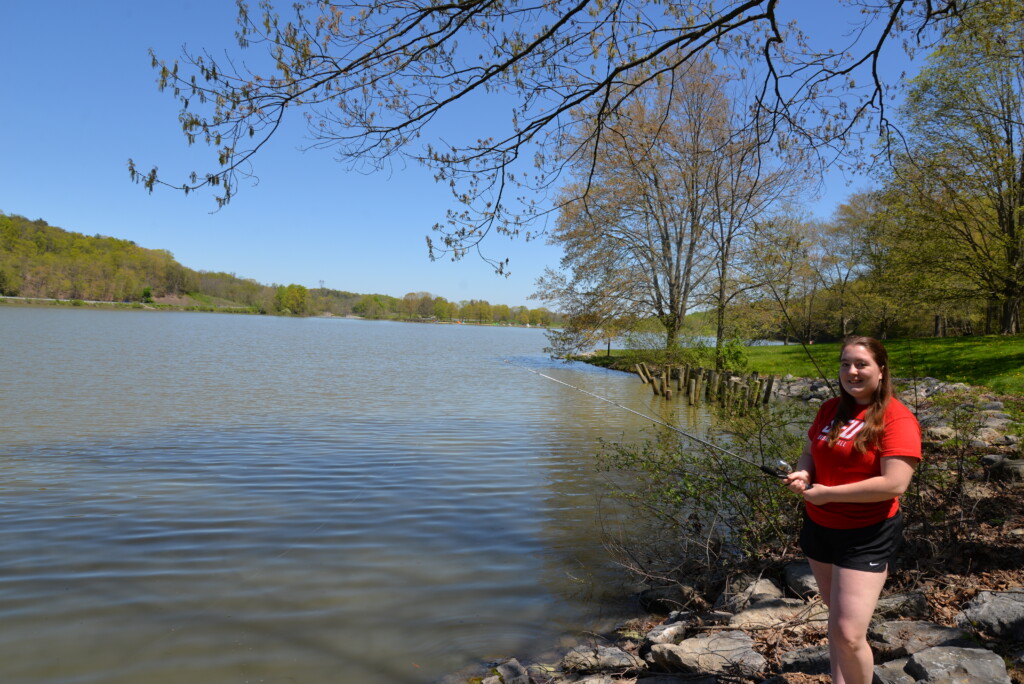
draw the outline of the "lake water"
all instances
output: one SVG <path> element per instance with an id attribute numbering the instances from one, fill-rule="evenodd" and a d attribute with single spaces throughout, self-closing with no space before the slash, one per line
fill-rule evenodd
<path id="1" fill-rule="evenodd" d="M 632 375 L 551 361 L 541 352 L 546 341 L 541 330 L 164 312 L 0 307 L 0 682 L 10 683 L 329 682 L 388 683 L 429 682 L 478 660 L 528 654 L 619 615 L 620 578 L 602 548 L 596 521 L 602 480 L 592 466 L 599 438 L 631 442 L 652 431 L 643 419 L 517 367 L 533 369 L 662 419 L 695 420 L 686 408 L 669 409 Z"/>

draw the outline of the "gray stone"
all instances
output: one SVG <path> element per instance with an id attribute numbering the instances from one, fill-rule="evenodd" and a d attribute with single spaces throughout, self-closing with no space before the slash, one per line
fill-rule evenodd
<path id="1" fill-rule="evenodd" d="M 975 438 L 986 443 L 990 443 L 1000 438 L 1003 434 L 998 430 L 989 427 L 982 427 L 976 432 Z"/>
<path id="2" fill-rule="evenodd" d="M 521 665 L 517 660 L 513 658 L 506 662 L 496 667 L 503 684 L 531 684 L 531 680 L 526 668 Z"/>
<path id="3" fill-rule="evenodd" d="M 996 467 L 1006 459 L 1005 455 L 998 453 L 983 454 L 980 459 L 980 463 L 983 467 L 988 468 Z"/>
<path id="4" fill-rule="evenodd" d="M 976 645 L 971 639 L 969 633 L 962 629 L 942 626 L 930 622 L 912 621 L 891 621 L 873 625 L 869 630 L 869 639 L 878 654 L 884 659 L 902 658 L 933 647 L 941 646 L 972 647 Z"/>
<path id="5" fill-rule="evenodd" d="M 580 645 L 575 647 L 566 654 L 562 661 L 562 668 L 567 671 L 582 672 L 606 672 L 610 671 L 623 672 L 635 671 L 644 668 L 644 664 L 641 659 L 616 647 Z"/>
<path id="6" fill-rule="evenodd" d="M 983 591 L 978 594 L 967 606 L 958 618 L 958 623 L 965 626 L 972 626 L 994 637 L 1010 639 L 1015 641 L 1024 640 L 1024 589 L 1017 588 L 1002 592 Z"/>
<path id="7" fill-rule="evenodd" d="M 714 608 L 736 612 L 760 601 L 782 598 L 784 593 L 772 580 L 765 578 L 754 578 L 747 576 L 731 583 L 715 602 Z"/>
<path id="8" fill-rule="evenodd" d="M 874 618 L 893 619 L 902 617 L 904 618 L 925 619 L 931 616 L 931 609 L 924 594 L 919 592 L 908 592 L 910 593 L 895 594 L 881 597 L 878 601 L 874 614 Z"/>
<path id="9" fill-rule="evenodd" d="M 796 672 L 806 674 L 824 674 L 830 672 L 830 654 L 827 646 L 815 646 L 801 649 L 784 654 L 781 659 L 781 671 L 786 672 Z"/>
<path id="10" fill-rule="evenodd" d="M 685 640 L 678 645 L 668 644 L 658 644 L 652 647 L 651 655 L 655 663 L 666 670 L 698 673 L 703 674 L 739 674 L 752 677 L 766 669 L 767 661 L 753 649 L 753 640 L 742 631 L 724 631 Z"/>
<path id="11" fill-rule="evenodd" d="M 1004 458 L 990 468 L 990 474 L 995 479 L 1011 481 L 1015 481 L 1024 480 L 1024 459 L 1012 459 Z"/>
<path id="12" fill-rule="evenodd" d="M 818 593 L 818 587 L 810 568 L 810 564 L 804 561 L 787 564 L 784 569 L 784 577 L 786 585 L 789 589 L 802 598 L 807 598 Z"/>
<path id="13" fill-rule="evenodd" d="M 1001 657 L 990 651 L 978 648 L 935 647 L 920 652 L 911 656 L 905 668 L 906 672 L 922 684 L 1011 684 L 1011 680 Z"/>
<path id="14" fill-rule="evenodd" d="M 802 622 L 822 622 L 827 621 L 827 610 L 822 603 L 807 604 L 804 600 L 779 598 L 760 602 L 732 617 L 729 622 L 730 626 L 739 629 L 753 629 L 769 627 L 782 623 L 798 620 Z"/>
<path id="15" fill-rule="evenodd" d="M 990 401 L 981 403 L 979 408 L 983 410 L 990 411 L 1003 411 L 1005 407 L 1004 403 L 999 401 Z"/>
<path id="16" fill-rule="evenodd" d="M 925 436 L 932 440 L 941 442 L 952 439 L 956 436 L 956 432 L 953 428 L 943 425 L 936 426 L 925 428 Z"/>
<path id="17" fill-rule="evenodd" d="M 641 607 L 648 612 L 661 615 L 666 615 L 684 608 L 692 602 L 698 593 L 693 587 L 680 584 L 666 585 L 646 589 L 640 593 L 639 600 Z"/>
<path id="18" fill-rule="evenodd" d="M 645 645 L 650 646 L 654 644 L 665 643 L 675 643 L 679 641 L 684 637 L 688 627 L 687 622 L 664 623 L 657 626 L 647 633 L 644 639 Z"/>
<path id="19" fill-rule="evenodd" d="M 916 684 L 916 679 L 905 671 L 905 667 L 909 661 L 909 658 L 903 658 L 883 663 L 875 666 L 874 671 L 876 684 Z"/>

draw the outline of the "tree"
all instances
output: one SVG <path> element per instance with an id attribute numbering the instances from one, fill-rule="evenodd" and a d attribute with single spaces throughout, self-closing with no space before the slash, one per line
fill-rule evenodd
<path id="1" fill-rule="evenodd" d="M 563 347 L 572 342 L 590 343 L 585 329 L 600 330 L 610 322 L 658 318 L 665 330 L 665 349 L 673 350 L 686 316 L 702 288 L 711 290 L 718 315 L 719 344 L 724 336 L 724 317 L 732 286 L 730 271 L 740 236 L 776 197 L 788 174 L 768 164 L 767 151 L 760 149 L 755 136 L 740 127 L 727 92 L 730 78 L 704 59 L 649 85 L 616 115 L 605 121 L 606 133 L 599 139 L 593 135 L 591 119 L 583 119 L 566 146 L 575 150 L 581 138 L 597 142 L 587 161 L 572 168 L 578 178 L 563 191 L 566 198 L 550 241 L 563 246 L 562 268 L 570 273 L 566 278 L 550 272 L 540 281 L 539 298 L 557 302 L 571 316 L 555 347 Z M 718 271 L 713 283 L 705 281 L 713 269 Z"/>
<path id="2" fill-rule="evenodd" d="M 885 45 L 903 40 L 910 51 L 928 45 L 938 26 L 956 23 L 960 12 L 980 0 L 897 0 L 883 3 L 849 0 L 851 44 L 816 51 L 796 25 L 781 14 L 779 0 L 701 0 L 659 4 L 646 1 L 533 3 L 522 0 L 475 0 L 455 4 L 382 0 L 368 4 L 307 0 L 294 4 L 292 19 L 281 19 L 271 0 L 261 3 L 256 14 L 240 0 L 237 37 L 240 50 L 263 51 L 254 59 L 187 52 L 171 64 L 152 56 L 161 89 L 169 89 L 181 104 L 180 121 L 188 143 L 202 142 L 216 149 L 215 168 L 172 182 L 129 161 L 130 176 L 150 190 L 160 183 L 188 192 L 213 187 L 221 206 L 233 197 L 240 181 L 252 175 L 255 156 L 290 116 L 305 117 L 315 147 L 330 148 L 341 157 L 375 167 L 403 155 L 435 168 L 438 181 L 450 184 L 458 207 L 435 225 L 442 238 L 430 250 L 460 257 L 492 230 L 516 236 L 545 206 L 514 192 L 547 188 L 564 164 L 576 164 L 594 145 L 589 143 L 556 158 L 549 153 L 575 114 L 588 112 L 597 138 L 647 83 L 685 69 L 696 59 L 745 60 L 760 85 L 755 114 L 762 134 L 823 149 L 845 149 L 871 119 L 886 126 L 885 90 L 878 66 Z M 499 92 L 512 102 L 508 120 L 481 139 L 444 143 L 430 126 L 440 116 L 466 104 L 477 104 Z M 535 160 L 540 174 L 528 173 Z"/>
<path id="3" fill-rule="evenodd" d="M 997 303 L 1000 310 L 999 330 L 1005 335 L 1021 332 L 1021 303 L 1024 296 L 1024 47 L 1024 7 L 1012 0 L 990 0 L 970 7 L 930 58 L 929 64 L 913 82 L 904 111 L 909 123 L 906 152 L 898 156 L 890 191 L 901 196 L 908 209 L 905 240 L 921 258 L 930 252 L 942 254 L 940 261 L 917 258 L 918 267 L 927 272 L 939 271 L 950 290 L 950 299 L 983 298 Z"/>

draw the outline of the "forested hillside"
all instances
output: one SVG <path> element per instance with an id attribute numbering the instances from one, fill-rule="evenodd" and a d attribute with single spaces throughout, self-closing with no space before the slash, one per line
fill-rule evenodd
<path id="1" fill-rule="evenodd" d="M 370 318 L 397 318 L 413 320 L 466 320 L 471 322 L 549 325 L 555 316 L 546 310 L 494 305 L 480 299 L 454 303 L 426 292 L 410 293 L 401 298 L 380 294 L 362 294 L 325 288 L 310 289 L 298 284 L 266 285 L 228 273 L 191 270 L 177 262 L 169 251 L 140 247 L 131 241 L 98 235 L 89 236 L 52 226 L 45 221 L 0 213 L 0 296 L 110 302 L 131 302 L 210 310 L 231 309 L 262 313 L 302 315 L 329 314 L 342 316 L 354 314 Z"/>

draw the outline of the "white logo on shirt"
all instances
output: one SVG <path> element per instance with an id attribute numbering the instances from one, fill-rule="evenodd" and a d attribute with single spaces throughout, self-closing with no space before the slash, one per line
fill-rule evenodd
<path id="1" fill-rule="evenodd" d="M 859 419 L 855 419 L 849 421 L 840 431 L 838 435 L 837 445 L 841 446 L 845 446 L 849 440 L 853 439 L 864 427 L 864 421 Z M 823 428 L 818 439 L 822 441 L 827 439 L 832 424 L 831 422 Z"/>

